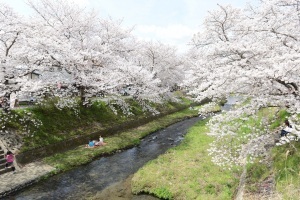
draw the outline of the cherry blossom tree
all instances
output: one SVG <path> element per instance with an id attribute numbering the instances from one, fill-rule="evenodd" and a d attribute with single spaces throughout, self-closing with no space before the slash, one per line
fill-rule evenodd
<path id="1" fill-rule="evenodd" d="M 72 82 L 65 92 L 69 94 L 65 95 L 66 99 L 73 94 L 79 94 L 83 104 L 88 103 L 91 98 L 103 93 L 115 96 L 120 96 L 120 88 L 130 85 L 134 88 L 129 94 L 138 100 L 155 101 L 163 95 L 163 89 L 159 88 L 159 81 L 152 72 L 134 63 L 134 55 L 138 50 L 136 47 L 137 43 L 134 37 L 130 34 L 131 29 L 125 29 L 121 27 L 121 21 L 117 21 L 100 19 L 94 12 L 88 12 L 67 2 L 59 0 L 52 1 L 46 0 L 40 1 L 29 1 L 31 8 L 36 11 L 36 16 L 30 20 L 35 22 L 33 24 L 37 37 L 32 38 L 31 48 L 34 50 L 28 57 L 28 64 L 35 65 L 40 68 L 43 67 L 43 71 L 51 70 L 52 67 L 61 68 L 69 72 L 72 77 Z M 50 79 L 43 84 L 48 85 L 59 80 Z M 55 89 L 51 91 L 55 95 Z M 132 77 L 133 73 L 137 77 Z"/>
<path id="2" fill-rule="evenodd" d="M 299 91 L 300 79 L 299 75 L 300 71 L 299 60 L 299 2 L 295 0 L 262 0 L 259 6 L 249 6 L 244 9 L 236 9 L 229 5 L 225 6 L 219 5 L 219 9 L 210 12 L 204 22 L 204 29 L 193 37 L 192 42 L 193 48 L 190 53 L 189 64 L 190 68 L 187 72 L 187 77 L 185 84 L 190 90 L 190 94 L 194 95 L 198 101 L 207 97 L 214 100 L 218 100 L 233 95 L 247 97 L 251 99 L 251 103 L 246 106 L 242 106 L 232 115 L 226 115 L 215 120 L 212 126 L 212 132 L 217 135 L 224 136 L 219 140 L 225 142 L 224 138 L 230 135 L 232 140 L 237 136 L 234 131 L 237 126 L 242 126 L 237 124 L 225 127 L 223 122 L 247 115 L 254 115 L 258 109 L 272 105 L 286 108 L 292 113 L 300 113 L 300 100 Z M 264 133 L 253 129 L 252 139 L 259 136 Z M 229 160 L 235 161 L 227 157 L 223 157 Z"/>
<path id="3" fill-rule="evenodd" d="M 152 72 L 154 72 L 156 77 L 161 80 L 161 87 L 166 88 L 170 91 L 173 91 L 179 85 L 180 85 L 184 78 L 183 67 L 184 69 L 183 61 L 184 61 L 183 57 L 179 56 L 175 47 L 161 43 L 162 42 L 155 42 L 151 41 L 149 42 L 141 42 L 140 47 L 136 61 L 138 64 L 145 67 Z"/>
<path id="4" fill-rule="evenodd" d="M 27 48 L 23 46 L 25 40 L 26 24 L 19 15 L 16 14 L 11 8 L 4 4 L 0 4 L 0 97 L 5 103 L 2 105 L 7 111 L 8 107 L 11 93 L 19 90 L 23 79 L 18 78 L 27 72 L 18 67 L 18 66 L 22 64 L 21 59 L 23 50 Z"/>
<path id="5" fill-rule="evenodd" d="M 235 9 L 230 6 L 220 6 L 220 10 L 211 12 L 209 16 L 204 22 L 206 29 L 204 33 L 199 33 L 193 40 L 196 50 L 199 54 L 199 60 L 197 57 L 194 70 L 198 70 L 196 77 L 201 77 L 202 82 L 197 88 L 197 92 L 202 91 L 198 97 L 199 98 L 206 96 L 219 98 L 231 94 L 246 94 L 254 97 L 268 99 L 269 102 L 273 100 L 277 102 L 279 98 L 287 107 L 294 107 L 295 111 L 300 108 L 297 102 L 299 99 L 299 77 L 295 74 L 299 73 L 297 49 L 296 50 L 298 33 L 297 6 L 289 6 L 282 3 L 282 1 L 263 1 L 260 7 L 253 11 L 254 7 L 250 7 L 243 11 Z"/>

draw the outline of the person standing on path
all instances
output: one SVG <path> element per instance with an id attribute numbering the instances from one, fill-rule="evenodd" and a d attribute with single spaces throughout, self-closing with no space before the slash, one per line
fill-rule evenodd
<path id="1" fill-rule="evenodd" d="M 11 151 L 7 151 L 5 158 L 6 158 L 6 163 L 5 167 L 8 168 L 9 166 L 13 166 L 11 167 L 13 172 L 14 174 L 15 172 L 15 168 L 13 163 L 14 161 L 14 155 Z"/>

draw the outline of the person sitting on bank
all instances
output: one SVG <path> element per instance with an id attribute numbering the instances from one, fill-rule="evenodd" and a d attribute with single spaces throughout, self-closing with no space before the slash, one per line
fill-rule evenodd
<path id="1" fill-rule="evenodd" d="M 285 119 L 285 126 L 283 130 L 282 128 L 280 135 L 281 137 L 285 136 L 289 133 L 291 133 L 293 129 L 292 128 L 292 127 L 287 119 L 286 121 Z"/>
<path id="2" fill-rule="evenodd" d="M 86 148 L 94 148 L 95 146 L 95 142 L 93 140 L 89 140 L 89 142 L 86 146 Z"/>
<path id="3" fill-rule="evenodd" d="M 97 142 L 96 141 L 95 146 L 103 146 L 107 144 L 106 142 L 105 144 L 103 137 L 99 136 L 99 142 Z"/>

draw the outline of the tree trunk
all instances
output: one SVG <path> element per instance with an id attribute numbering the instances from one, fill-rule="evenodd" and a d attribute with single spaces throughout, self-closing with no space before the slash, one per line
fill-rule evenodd
<path id="1" fill-rule="evenodd" d="M 9 111 L 10 107 L 10 102 L 9 104 L 10 100 L 10 93 L 6 93 L 3 98 L 3 104 L 2 102 L 3 111 L 7 113 Z"/>
<path id="2" fill-rule="evenodd" d="M 85 103 L 85 86 L 81 86 L 79 87 L 80 95 L 80 100 L 82 105 L 85 106 L 84 101 Z"/>

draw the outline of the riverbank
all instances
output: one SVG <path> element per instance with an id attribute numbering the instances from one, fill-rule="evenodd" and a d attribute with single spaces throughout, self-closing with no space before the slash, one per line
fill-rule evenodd
<path id="1" fill-rule="evenodd" d="M 0 145 L 4 150 L 8 149 L 19 156 L 18 160 L 22 163 L 32 162 L 31 158 L 41 158 L 56 153 L 55 150 L 62 151 L 71 149 L 85 142 L 91 137 L 95 139 L 99 137 L 98 133 L 104 136 L 129 128 L 145 123 L 154 119 L 183 109 L 194 103 L 190 99 L 185 97 L 181 92 L 178 91 L 173 94 L 176 99 L 170 99 L 159 103 L 139 102 L 131 98 L 126 98 L 121 103 L 113 98 L 107 102 L 102 99 L 95 99 L 87 106 L 83 106 L 79 101 L 74 103 L 69 107 L 59 108 L 59 99 L 55 98 L 49 99 L 41 104 L 36 105 L 32 107 L 14 109 L 6 113 L 0 110 Z M 36 154 L 32 157 L 32 152 Z M 38 153 L 43 155 L 36 155 Z"/>
<path id="2" fill-rule="evenodd" d="M 54 173 L 58 173 L 66 171 L 71 169 L 77 166 L 85 164 L 101 156 L 109 155 L 122 150 L 130 148 L 139 144 L 142 138 L 154 132 L 171 125 L 184 119 L 193 117 L 198 116 L 198 110 L 200 106 L 192 108 L 188 108 L 178 112 L 159 118 L 144 125 L 122 132 L 113 135 L 105 138 L 107 145 L 95 148 L 86 148 L 83 144 L 74 149 L 63 153 L 56 154 L 47 158 L 43 159 L 44 162 L 56 168 Z"/>
<path id="3" fill-rule="evenodd" d="M 103 126 L 102 128 L 95 128 L 94 132 L 88 132 L 82 135 L 77 135 L 56 143 L 51 144 L 41 147 L 37 148 L 27 151 L 18 153 L 17 158 L 18 162 L 23 164 L 59 153 L 76 148 L 76 147 L 88 142 L 90 140 L 98 140 L 99 136 L 108 137 L 112 136 L 125 131 L 139 126 L 155 120 L 167 115 L 169 115 L 190 107 L 194 104 L 192 104 L 187 102 L 183 103 L 178 104 L 172 104 L 174 105 L 166 104 L 164 108 L 160 108 L 160 113 L 155 115 L 151 114 L 147 114 L 145 113 L 141 115 L 141 113 L 133 117 L 125 117 L 120 115 L 118 120 L 112 120 L 112 122 L 106 121 L 108 122 L 103 122 L 103 119 L 101 122 Z M 72 123 L 71 118 L 68 123 Z M 100 112 L 96 110 L 95 112 Z"/>
<path id="4" fill-rule="evenodd" d="M 151 194 L 163 199 L 231 199 L 232 196 L 239 181 L 239 172 L 238 168 L 234 170 L 230 171 L 225 170 L 211 162 L 211 158 L 206 151 L 213 140 L 213 137 L 206 135 L 209 131 L 208 127 L 206 127 L 207 120 L 200 122 L 191 128 L 185 137 L 184 141 L 178 146 L 169 150 L 165 154 L 160 156 L 155 160 L 151 161 L 138 171 L 134 176 L 132 180 L 132 191 L 137 194 L 143 192 Z"/>
<path id="5" fill-rule="evenodd" d="M 225 168 L 218 166 L 211 161 L 211 156 L 207 150 L 214 139 L 214 138 L 209 132 L 209 128 L 205 122 L 199 122 L 196 126 L 192 127 L 181 144 L 148 163 L 135 174 L 132 180 L 132 190 L 135 194 L 146 193 L 165 199 L 231 199 L 235 198 L 237 193 L 242 190 L 240 199 L 255 199 L 257 195 L 271 199 L 275 189 L 279 190 L 286 196 L 291 196 L 287 191 L 287 183 L 289 183 L 289 189 L 293 189 L 293 193 L 299 194 L 295 187 L 299 182 L 298 174 L 299 172 L 299 161 L 299 154 L 296 150 L 299 145 L 291 144 L 291 147 L 276 147 L 272 156 L 270 151 L 275 144 L 274 138 L 277 134 L 276 129 L 284 120 L 288 116 L 287 112 L 278 108 L 263 108 L 257 113 L 257 117 L 250 117 L 246 120 L 241 118 L 243 124 L 236 129 L 237 137 L 243 136 L 251 133 L 251 129 L 244 128 L 248 126 L 259 132 L 263 127 L 262 121 L 268 122 L 271 132 L 263 134 L 256 139 L 248 141 L 248 149 L 244 150 L 260 158 L 245 166 L 245 175 L 241 176 L 243 171 L 242 166 L 238 167 Z M 276 183 L 271 181 L 272 177 L 276 177 L 277 184 L 277 188 L 273 188 L 272 184 Z M 270 158 L 269 162 L 261 162 L 261 160 L 267 160 Z M 272 165 L 272 160 L 276 161 L 274 167 Z M 236 140 L 234 146 L 239 144 Z M 286 172 L 281 172 L 283 168 Z M 220 145 L 226 145 L 224 142 Z M 241 140 L 240 143 L 245 141 Z"/>
<path id="6" fill-rule="evenodd" d="M 144 125 L 134 129 L 124 132 L 118 134 L 110 137 L 106 137 L 105 140 L 108 144 L 106 146 L 92 149 L 87 149 L 82 145 L 73 150 L 63 153 L 59 154 L 43 159 L 42 163 L 53 167 L 48 170 L 45 174 L 36 178 L 35 181 L 37 181 L 48 177 L 68 170 L 81 165 L 91 162 L 92 160 L 104 155 L 111 154 L 121 149 L 125 149 L 138 144 L 143 137 L 155 131 L 187 118 L 199 115 L 198 114 L 197 107 L 193 109 L 186 109 L 182 111 L 163 117 L 157 120 Z M 1 195 L 6 195 L 12 192 L 14 192 L 15 188 L 21 187 L 17 181 L 13 187 L 12 185 L 9 191 L 4 191 L 1 187 Z M 26 164 L 20 171 L 20 173 L 15 173 L 16 177 L 20 174 L 26 174 L 22 170 L 26 169 Z M 29 178 L 31 173 L 34 173 L 34 171 L 27 171 Z M 40 168 L 37 165 L 36 168 Z M 5 181 L 3 183 L 5 186 Z"/>

